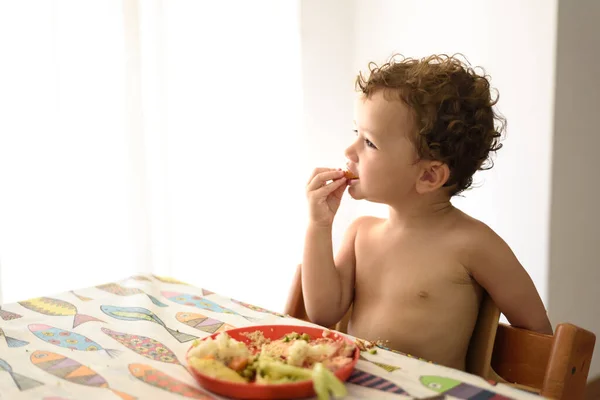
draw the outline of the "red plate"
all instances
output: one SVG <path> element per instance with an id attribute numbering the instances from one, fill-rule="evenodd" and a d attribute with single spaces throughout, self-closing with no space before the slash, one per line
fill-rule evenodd
<path id="1" fill-rule="evenodd" d="M 186 354 L 186 362 L 191 373 L 204 388 L 214 393 L 236 399 L 295 399 L 315 396 L 312 379 L 295 383 L 275 384 L 237 383 L 214 378 L 197 371 L 189 365 L 188 355 L 192 345 Z M 326 330 L 312 327 L 289 325 L 260 325 L 233 329 L 225 331 L 231 338 L 249 344 L 249 339 L 241 333 L 262 331 L 265 338 L 273 340 L 279 339 L 285 335 L 293 332 L 306 333 L 313 338 L 321 337 Z M 352 363 L 334 372 L 343 383 L 349 378 L 359 358 L 360 354 L 354 342 L 344 336 L 333 331 L 327 331 L 331 339 L 344 341 L 356 347 Z M 215 337 L 220 333 L 216 333 L 202 340 Z"/>

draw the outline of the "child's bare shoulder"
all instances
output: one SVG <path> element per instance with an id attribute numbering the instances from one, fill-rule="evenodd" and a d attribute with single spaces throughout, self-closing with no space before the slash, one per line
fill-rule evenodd
<path id="1" fill-rule="evenodd" d="M 454 225 L 455 230 L 459 238 L 467 244 L 475 244 L 480 245 L 493 242 L 497 240 L 502 240 L 498 234 L 490 227 L 485 223 L 457 209 L 456 223 Z"/>
<path id="2" fill-rule="evenodd" d="M 552 328 L 546 314 L 545 308 L 533 281 L 507 243 L 490 227 L 481 221 L 463 214 L 456 225 L 459 233 L 456 237 L 460 237 L 462 247 L 466 252 L 466 261 L 463 265 L 478 284 L 489 294 L 500 310 L 507 318 L 511 325 L 543 333 L 552 334 Z"/>
<path id="3" fill-rule="evenodd" d="M 355 231 L 355 234 L 367 234 L 377 228 L 383 225 L 386 220 L 382 218 L 379 218 L 374 216 L 364 215 L 366 216 L 361 216 L 355 219 L 350 226 L 349 230 Z"/>
<path id="4" fill-rule="evenodd" d="M 479 264 L 487 264 L 490 258 L 500 258 L 512 255 L 512 252 L 508 245 L 499 234 L 495 232 L 492 228 L 482 221 L 470 216 L 460 210 L 454 229 L 453 236 L 457 241 L 455 244 L 463 250 L 463 255 L 466 256 L 466 266 L 473 267 Z"/>

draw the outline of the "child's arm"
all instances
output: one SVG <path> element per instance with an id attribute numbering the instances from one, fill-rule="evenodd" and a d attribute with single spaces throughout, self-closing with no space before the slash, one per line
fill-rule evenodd
<path id="1" fill-rule="evenodd" d="M 520 263 L 505 241 L 488 227 L 482 224 L 473 239 L 468 264 L 468 268 L 473 277 L 489 294 L 511 325 L 537 332 L 552 335 L 553 331 L 543 303 L 530 276 Z"/>
<path id="2" fill-rule="evenodd" d="M 307 314 L 311 321 L 322 326 L 331 326 L 340 320 L 350 305 L 353 296 L 354 266 L 354 241 L 358 221 L 352 224 L 345 235 L 338 256 L 334 261 L 332 241 L 332 224 L 346 186 L 346 182 L 341 171 L 326 169 L 316 169 L 307 186 L 307 196 L 309 204 L 309 222 L 306 233 L 302 267 L 302 288 Z"/>
<path id="3" fill-rule="evenodd" d="M 307 314 L 311 321 L 322 326 L 331 326 L 339 322 L 347 311 L 353 299 L 355 260 L 354 243 L 358 226 L 361 221 L 360 217 L 350 225 L 345 234 L 339 251 L 334 261 L 333 255 L 331 229 L 309 225 L 306 234 L 304 254 L 302 268 L 302 287 Z"/>

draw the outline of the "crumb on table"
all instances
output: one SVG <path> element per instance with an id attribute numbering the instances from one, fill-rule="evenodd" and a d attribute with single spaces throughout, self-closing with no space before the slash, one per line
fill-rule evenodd
<path id="1" fill-rule="evenodd" d="M 387 347 L 383 344 L 385 343 L 389 343 L 389 340 L 381 340 L 379 339 L 374 342 L 369 341 L 367 340 L 356 338 L 355 343 L 360 350 L 362 351 L 366 351 L 374 348 L 375 347 Z M 370 354 L 374 354 L 376 353 L 372 353 Z"/>

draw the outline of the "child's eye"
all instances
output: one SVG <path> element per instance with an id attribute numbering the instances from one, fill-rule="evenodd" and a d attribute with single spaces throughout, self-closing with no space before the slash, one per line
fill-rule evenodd
<path id="1" fill-rule="evenodd" d="M 373 148 L 373 149 L 377 149 L 377 148 L 370 140 L 365 138 L 366 139 L 364 139 L 367 146 Z"/>
<path id="2" fill-rule="evenodd" d="M 373 149 L 377 149 L 377 148 L 369 139 L 365 138 L 364 139 L 364 140 L 367 146 L 373 148 Z M 353 131 L 358 137 L 358 130 L 354 129 Z"/>

